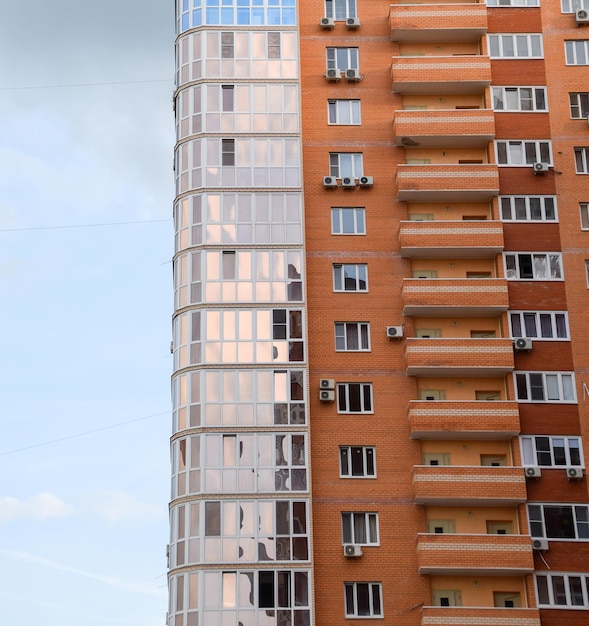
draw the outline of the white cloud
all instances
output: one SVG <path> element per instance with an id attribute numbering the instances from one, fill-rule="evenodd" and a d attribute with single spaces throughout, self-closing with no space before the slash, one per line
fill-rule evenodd
<path id="1" fill-rule="evenodd" d="M 163 518 L 166 512 L 164 508 L 153 504 L 139 501 L 127 492 L 112 490 L 105 490 L 92 495 L 92 499 L 87 502 L 87 507 L 92 513 L 101 517 L 112 523 L 129 521 L 138 522 Z"/>
<path id="2" fill-rule="evenodd" d="M 72 509 L 62 500 L 56 496 L 47 492 L 46 492 L 23 499 L 8 496 L 0 497 L 0 522 L 28 519 L 43 520 L 47 519 L 68 517 L 72 513 Z"/>

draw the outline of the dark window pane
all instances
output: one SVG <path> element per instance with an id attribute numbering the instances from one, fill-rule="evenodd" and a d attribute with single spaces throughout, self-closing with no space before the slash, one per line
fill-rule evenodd
<path id="1" fill-rule="evenodd" d="M 369 586 L 367 583 L 356 583 L 357 595 L 357 616 L 366 616 L 370 615 L 370 609 Z"/>
<path id="2" fill-rule="evenodd" d="M 260 571 L 259 574 L 258 594 L 259 600 L 257 605 L 261 608 L 274 608 L 275 604 L 274 597 L 274 572 L 266 572 Z"/>
<path id="3" fill-rule="evenodd" d="M 554 506 L 544 506 L 544 515 L 547 537 L 552 538 L 574 539 L 576 535 L 572 511 L 572 507 L 568 506 L 562 507 Z"/>

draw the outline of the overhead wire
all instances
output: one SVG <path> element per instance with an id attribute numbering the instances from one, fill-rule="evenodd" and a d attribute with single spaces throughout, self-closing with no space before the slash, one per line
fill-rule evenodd
<path id="1" fill-rule="evenodd" d="M 0 228 L 0 232 L 13 232 L 24 231 L 47 230 L 61 229 L 80 228 L 126 225 L 141 224 L 164 222 L 172 222 L 171 218 L 166 219 L 144 220 L 137 221 L 115 222 L 88 224 L 65 225 L 55 226 L 28 227 L 16 228 Z"/>
<path id="2" fill-rule="evenodd" d="M 76 87 L 108 86 L 155 83 L 168 82 L 173 82 L 172 78 L 167 79 L 151 79 L 147 80 L 125 81 L 100 82 L 88 83 L 80 83 L 62 84 L 48 85 L 26 86 L 8 86 L 4 87 L 0 86 L 0 91 L 13 91 L 26 90 L 49 89 L 54 89 Z"/>

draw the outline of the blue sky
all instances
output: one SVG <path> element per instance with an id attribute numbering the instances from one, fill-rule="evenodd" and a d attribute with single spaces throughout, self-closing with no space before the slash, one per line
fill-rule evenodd
<path id="1" fill-rule="evenodd" d="M 163 626 L 166 608 L 165 546 L 168 540 L 170 320 L 172 307 L 171 259 L 173 240 L 171 217 L 173 126 L 171 99 L 173 88 L 173 3 L 169 0 L 31 0 L 27 2 L 3 1 L 0 10 L 0 623 L 24 626 Z M 136 224 L 85 227 L 85 225 L 140 221 Z"/>

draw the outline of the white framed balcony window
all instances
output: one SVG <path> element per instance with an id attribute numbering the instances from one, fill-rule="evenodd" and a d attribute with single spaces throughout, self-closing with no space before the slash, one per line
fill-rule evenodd
<path id="1" fill-rule="evenodd" d="M 535 538 L 545 538 L 559 540 L 589 540 L 589 505 L 553 504 L 528 504 L 528 516 L 531 536 Z"/>
<path id="2" fill-rule="evenodd" d="M 326 53 L 327 69 L 338 69 L 342 71 L 349 69 L 359 69 L 359 51 L 357 47 L 326 47 Z"/>
<path id="3" fill-rule="evenodd" d="M 524 58 L 543 58 L 543 42 L 541 34 L 497 34 L 487 35 L 489 46 L 489 54 L 491 58 L 503 59 Z"/>
<path id="4" fill-rule="evenodd" d="M 538 604 L 540 608 L 550 608 L 554 609 L 589 608 L 589 575 L 581 573 L 556 573 L 552 572 L 550 573 L 538 573 L 535 575 Z"/>
<path id="5" fill-rule="evenodd" d="M 576 147 L 574 150 L 575 161 L 576 171 L 577 174 L 589 174 L 589 147 Z"/>
<path id="6" fill-rule="evenodd" d="M 525 111 L 540 112 L 547 112 L 547 106 L 546 87 L 492 87 L 493 103 L 493 110 L 498 111 L 523 112 Z"/>
<path id="7" fill-rule="evenodd" d="M 339 99 L 337 100 L 328 100 L 328 123 L 331 125 L 361 125 L 361 101 L 356 99 Z"/>
<path id="8" fill-rule="evenodd" d="M 570 372 L 526 372 L 516 371 L 514 373 L 516 396 L 517 402 L 526 402 L 573 403 L 577 402 L 575 386 L 575 380 L 574 373 Z"/>
<path id="9" fill-rule="evenodd" d="M 487 0 L 486 4 L 490 7 L 507 7 L 511 6 L 522 7 L 536 7 L 540 5 L 539 0 Z"/>
<path id="10" fill-rule="evenodd" d="M 534 466 L 564 468 L 571 467 L 584 467 L 581 437 L 565 436 L 537 436 L 520 436 L 523 464 L 525 466 Z"/>
<path id="11" fill-rule="evenodd" d="M 523 337 L 535 339 L 550 340 L 569 340 L 568 312 L 564 311 L 557 312 L 541 311 L 509 311 L 509 319 L 511 331 L 511 337 L 516 338 Z"/>
<path id="12" fill-rule="evenodd" d="M 589 118 L 589 92 L 574 92 L 569 94 L 569 99 L 571 119 L 583 119 L 585 120 Z"/>
<path id="13" fill-rule="evenodd" d="M 574 13 L 578 10 L 582 9 L 589 10 L 589 0 L 561 0 L 561 13 Z"/>
<path id="14" fill-rule="evenodd" d="M 589 40 L 569 40 L 565 42 L 565 49 L 566 65 L 572 65 L 583 66 L 589 64 Z"/>
<path id="15" fill-rule="evenodd" d="M 538 162 L 545 163 L 551 166 L 553 165 L 551 145 L 551 141 L 537 140 L 528 141 L 520 140 L 495 140 L 496 158 L 498 165 L 503 166 L 530 166 Z"/>
<path id="16" fill-rule="evenodd" d="M 363 153 L 330 153 L 329 157 L 330 169 L 330 176 L 340 179 L 346 177 L 355 178 L 359 178 L 364 175 L 363 166 Z"/>
<path id="17" fill-rule="evenodd" d="M 556 196 L 499 196 L 501 211 L 501 221 L 507 221 L 530 222 L 554 222 L 558 221 Z"/>
<path id="18" fill-rule="evenodd" d="M 512 252 L 504 253 L 505 265 L 505 275 L 508 280 L 540 280 L 544 281 L 557 280 L 562 280 L 563 278 L 561 253 L 537 253 Z"/>
<path id="19" fill-rule="evenodd" d="M 356 0 L 325 0 L 325 16 L 333 18 L 337 21 L 344 21 L 348 18 L 357 17 L 357 4 Z"/>

